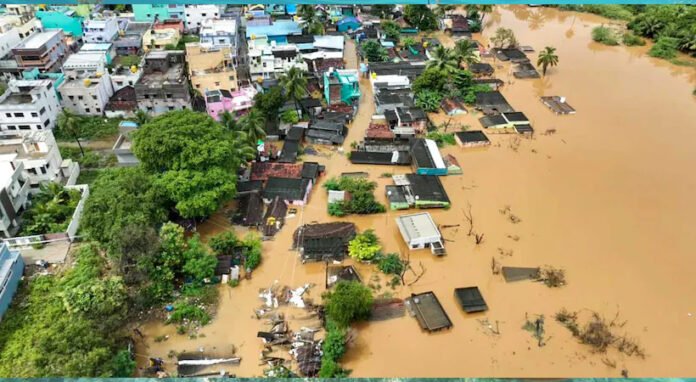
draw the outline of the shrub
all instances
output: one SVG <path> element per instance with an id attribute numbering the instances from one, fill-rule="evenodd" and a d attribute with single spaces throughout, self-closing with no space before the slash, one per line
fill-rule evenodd
<path id="1" fill-rule="evenodd" d="M 333 323 L 329 322 L 327 326 L 327 332 L 322 346 L 323 356 L 327 359 L 334 361 L 338 361 L 342 358 L 346 351 L 345 344 L 345 330 L 340 328 Z"/>
<path id="2" fill-rule="evenodd" d="M 201 325 L 205 325 L 210 322 L 210 317 L 208 313 L 202 308 L 198 306 L 187 303 L 182 302 L 174 304 L 174 310 L 167 322 L 170 323 L 183 323 L 187 321 L 200 323 Z"/>
<path id="3" fill-rule="evenodd" d="M 440 108 L 440 104 L 442 100 L 442 94 L 434 91 L 429 90 L 425 90 L 416 94 L 415 101 L 415 105 L 421 108 L 427 112 L 436 112 Z"/>
<path id="4" fill-rule="evenodd" d="M 636 35 L 631 32 L 627 32 L 623 34 L 622 40 L 625 46 L 644 46 L 646 43 L 644 39 Z"/>
<path id="5" fill-rule="evenodd" d="M 378 267 L 379 270 L 386 274 L 400 275 L 403 271 L 405 266 L 404 262 L 401 259 L 398 254 L 394 253 L 390 253 L 379 260 Z"/>
<path id="6" fill-rule="evenodd" d="M 677 55 L 677 51 L 678 41 L 676 38 L 668 37 L 660 37 L 657 41 L 651 48 L 649 52 L 650 56 L 658 58 L 669 59 L 675 58 Z"/>
<path id="7" fill-rule="evenodd" d="M 281 114 L 280 118 L 283 123 L 292 124 L 299 122 L 299 118 L 298 113 L 294 110 L 286 110 Z"/>
<path id="8" fill-rule="evenodd" d="M 348 249 L 349 255 L 354 259 L 360 261 L 369 261 L 374 259 L 380 252 L 382 248 L 377 237 L 372 229 L 369 229 L 364 232 L 357 235 L 354 239 L 349 242 Z"/>
<path id="9" fill-rule="evenodd" d="M 437 144 L 440 147 L 448 145 L 452 145 L 456 144 L 455 137 L 453 133 L 441 133 L 437 131 L 434 131 L 427 134 L 426 138 L 434 140 Z"/>
<path id="10" fill-rule="evenodd" d="M 608 27 L 602 26 L 597 26 L 592 31 L 592 39 L 596 42 L 606 45 L 614 46 L 619 45 L 619 42 L 614 31 Z"/>
<path id="11" fill-rule="evenodd" d="M 344 378 L 349 375 L 349 371 L 344 369 L 335 361 L 328 359 L 322 359 L 322 363 L 319 371 L 318 378 Z"/>
<path id="12" fill-rule="evenodd" d="M 349 193 L 351 197 L 349 200 L 328 204 L 328 213 L 333 216 L 344 216 L 348 214 L 371 214 L 384 212 L 386 210 L 385 206 L 375 200 L 373 192 L 377 184 L 366 179 L 345 177 L 339 177 L 337 178 L 332 178 L 325 182 L 324 188 L 328 190 L 341 191 L 345 191 Z"/>

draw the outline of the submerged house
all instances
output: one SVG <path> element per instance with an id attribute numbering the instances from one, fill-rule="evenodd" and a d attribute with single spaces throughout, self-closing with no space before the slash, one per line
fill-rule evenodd
<path id="1" fill-rule="evenodd" d="M 303 206 L 307 203 L 313 184 L 310 179 L 300 178 L 292 178 L 270 177 L 267 181 L 262 193 L 263 198 L 268 204 L 277 197 L 286 202 L 286 204 L 291 205 Z"/>
<path id="2" fill-rule="evenodd" d="M 479 119 L 480 122 L 484 128 L 491 129 L 510 129 L 514 128 L 519 125 L 529 125 L 530 122 L 526 116 L 521 112 L 508 112 L 495 115 L 485 116 Z"/>
<path id="3" fill-rule="evenodd" d="M 327 104 L 332 105 L 342 103 L 349 105 L 360 98 L 361 94 L 359 87 L 359 76 L 357 70 L 333 70 L 324 73 L 324 94 Z"/>
<path id="4" fill-rule="evenodd" d="M 347 252 L 348 244 L 356 235 L 356 227 L 354 223 L 346 222 L 333 222 L 329 223 L 307 224 L 300 227 L 294 232 L 293 239 L 293 247 L 299 250 L 303 262 L 312 261 L 327 261 L 331 260 L 338 261 L 343 260 Z"/>
<path id="5" fill-rule="evenodd" d="M 412 207 L 419 208 L 448 208 L 450 205 L 450 200 L 438 176 L 411 174 L 405 175 L 394 175 L 392 178 L 394 182 L 394 186 L 387 186 L 387 198 L 390 203 L 390 208 L 394 210 L 405 209 Z"/>
<path id="6" fill-rule="evenodd" d="M 351 16 L 347 16 L 340 20 L 336 24 L 336 28 L 338 32 L 347 32 L 349 33 L 358 30 L 361 26 L 361 22 L 358 18 Z"/>
<path id="7" fill-rule="evenodd" d="M 459 145 L 463 147 L 475 147 L 488 146 L 492 144 L 485 134 L 481 131 L 461 131 L 455 133 L 455 139 Z"/>
<path id="8" fill-rule="evenodd" d="M 489 92 L 480 92 L 476 93 L 476 108 L 482 111 L 486 114 L 506 113 L 510 113 L 515 111 L 513 107 L 509 104 L 503 95 L 498 91 L 491 91 Z"/>
<path id="9" fill-rule="evenodd" d="M 398 107 L 393 110 L 386 110 L 384 114 L 388 124 L 396 136 L 397 137 L 406 137 L 421 133 L 426 130 L 428 119 L 426 114 L 420 107 Z"/>
<path id="10" fill-rule="evenodd" d="M 412 166 L 415 173 L 421 175 L 447 175 L 447 168 L 436 143 L 432 140 L 428 139 L 416 139 L 411 146 Z"/>
<path id="11" fill-rule="evenodd" d="M 315 120 L 310 125 L 305 134 L 305 138 L 310 142 L 320 144 L 342 144 L 345 138 L 347 128 L 343 122 L 336 122 L 328 120 Z"/>

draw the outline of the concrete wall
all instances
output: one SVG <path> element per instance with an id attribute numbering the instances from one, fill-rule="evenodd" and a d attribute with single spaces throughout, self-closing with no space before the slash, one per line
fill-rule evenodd
<path id="1" fill-rule="evenodd" d="M 0 321 L 10 305 L 15 294 L 24 270 L 24 262 L 19 252 L 9 250 L 6 244 L 2 243 L 0 246 Z M 8 268 L 2 267 L 5 263 Z M 6 272 L 2 271 L 6 268 Z"/>

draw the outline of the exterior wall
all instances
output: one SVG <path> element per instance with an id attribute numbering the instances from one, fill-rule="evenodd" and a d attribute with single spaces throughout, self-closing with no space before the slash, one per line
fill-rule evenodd
<path id="1" fill-rule="evenodd" d="M 114 92 L 109 74 L 105 74 L 100 77 L 79 78 L 66 81 L 59 89 L 62 98 L 61 103 L 63 107 L 80 115 L 88 115 L 99 116 L 103 115 L 106 104 Z"/>
<path id="2" fill-rule="evenodd" d="M 119 166 L 133 166 L 138 165 L 139 161 L 132 151 L 131 146 L 132 144 L 129 138 L 125 134 L 120 134 L 113 148 L 114 153 L 116 156 Z"/>
<path id="3" fill-rule="evenodd" d="M 0 98 L 0 134 L 10 134 L 21 133 L 38 130 L 51 129 L 55 127 L 57 118 L 61 110 L 61 107 L 51 81 L 47 80 L 42 80 L 38 81 L 14 81 L 10 82 L 8 90 Z M 17 86 L 27 86 L 33 83 L 36 94 L 33 93 L 31 102 L 27 102 L 16 104 L 4 102 L 4 100 L 16 94 L 18 90 Z"/>
<path id="4" fill-rule="evenodd" d="M 82 194 L 77 206 L 73 213 L 72 218 L 70 222 L 66 231 L 70 240 L 73 241 L 79 228 L 82 212 L 87 199 L 90 193 L 89 186 L 86 184 L 83 185 L 69 186 L 65 188 L 80 190 Z"/>
<path id="5" fill-rule="evenodd" d="M 56 142 L 53 135 L 50 131 L 34 133 L 43 135 L 37 135 L 35 139 L 27 138 L 23 136 L 7 137 L 0 142 L 0 147 L 5 146 L 17 146 L 19 151 L 25 154 L 13 160 L 16 165 L 21 162 L 23 170 L 22 175 L 30 183 L 30 193 L 38 193 L 41 183 L 53 182 L 64 183 L 65 178 L 69 177 L 76 168 L 71 168 L 66 177 L 63 173 L 64 169 L 61 167 L 63 160 Z M 25 155 L 31 153 L 31 155 Z"/>
<path id="6" fill-rule="evenodd" d="M 225 71 L 201 74 L 192 74 L 191 79 L 192 85 L 194 89 L 198 90 L 202 93 L 206 90 L 223 89 L 233 91 L 238 88 L 237 82 L 236 71 L 231 68 Z"/>
<path id="7" fill-rule="evenodd" d="M 166 4 L 134 4 L 132 5 L 135 21 L 141 22 L 144 21 L 153 21 L 156 17 L 160 20 L 164 20 L 169 17 L 169 13 L 168 8 Z"/>
<path id="8" fill-rule="evenodd" d="M 116 18 L 110 18 L 102 20 L 87 20 L 84 24 L 84 40 L 87 42 L 98 43 L 111 42 L 118 35 L 118 22 Z"/>
<path id="9" fill-rule="evenodd" d="M 220 20 L 208 19 L 203 21 L 199 30 L 200 38 L 200 42 L 202 46 L 208 46 L 218 48 L 229 48 L 233 59 L 237 57 L 238 45 L 238 26 L 235 20 Z"/>
<path id="10" fill-rule="evenodd" d="M 40 20 L 34 18 L 21 25 L 16 27 L 18 30 L 20 38 L 25 38 L 38 31 L 41 27 Z"/>
<path id="11" fill-rule="evenodd" d="M 4 57 L 10 53 L 12 49 L 16 46 L 21 42 L 21 38 L 19 36 L 19 31 L 17 28 L 13 28 L 8 31 L 0 34 L 0 57 Z"/>
<path id="12" fill-rule="evenodd" d="M 0 191 L 0 235 L 6 238 L 12 237 L 18 231 L 19 227 L 18 214 L 22 210 L 27 206 L 30 185 L 23 174 L 23 166 L 21 162 L 15 165 L 6 161 L 0 163 L 0 169 L 7 178 L 3 183 L 7 185 Z"/>
<path id="13" fill-rule="evenodd" d="M 167 10 L 168 18 L 171 19 L 178 19 L 183 21 L 185 18 L 185 6 L 182 4 L 167 4 Z"/>
<path id="14" fill-rule="evenodd" d="M 185 26 L 188 31 L 197 31 L 201 26 L 204 20 L 211 18 L 218 18 L 220 15 L 220 9 L 218 5 L 207 4 L 209 5 L 185 5 Z"/>
<path id="15" fill-rule="evenodd" d="M 36 16 L 41 22 L 45 30 L 57 29 L 62 30 L 65 34 L 69 34 L 76 38 L 81 38 L 83 35 L 83 30 L 82 25 L 83 21 L 83 17 L 75 17 L 66 15 L 63 11 L 37 11 Z"/>
<path id="16" fill-rule="evenodd" d="M 2 243 L 0 246 L 0 320 L 1 320 L 8 308 L 18 287 L 20 281 L 22 277 L 24 268 L 24 262 L 18 251 L 10 251 L 6 243 Z"/>
<path id="17" fill-rule="evenodd" d="M 161 114 L 169 111 L 176 110 L 191 109 L 189 92 L 186 83 L 182 84 L 165 85 L 161 87 L 136 86 L 136 91 L 139 110 L 140 109 L 151 114 Z"/>

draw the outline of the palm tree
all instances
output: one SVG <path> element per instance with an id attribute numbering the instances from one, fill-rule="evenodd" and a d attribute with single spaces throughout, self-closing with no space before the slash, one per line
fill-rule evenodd
<path id="1" fill-rule="evenodd" d="M 469 40 L 464 39 L 456 42 L 455 49 L 456 54 L 458 55 L 460 60 L 469 64 L 473 63 L 478 61 L 478 58 L 475 53 L 477 49 L 477 46 Z"/>
<path id="2" fill-rule="evenodd" d="M 446 73 L 452 73 L 459 69 L 460 58 L 456 52 L 452 49 L 440 45 L 434 50 L 432 59 L 428 61 L 427 66 L 429 68 L 434 68 L 438 70 L 444 71 Z"/>
<path id="3" fill-rule="evenodd" d="M 255 159 L 256 155 L 256 142 L 250 142 L 249 138 L 244 132 L 238 131 L 232 132 L 233 140 L 233 144 L 232 148 L 233 152 L 233 157 L 238 159 L 240 163 L 244 163 L 249 161 Z"/>
<path id="4" fill-rule="evenodd" d="M 135 114 L 135 120 L 139 127 L 140 126 L 141 126 L 150 121 L 150 116 L 144 111 L 140 109 L 138 109 Z"/>
<path id="5" fill-rule="evenodd" d="M 455 10 L 456 6 L 453 4 L 438 4 L 435 10 L 435 14 L 440 17 L 446 16 L 449 12 Z"/>
<path id="6" fill-rule="evenodd" d="M 481 15 L 480 21 L 481 25 L 482 27 L 483 25 L 483 21 L 486 14 L 492 12 L 494 8 L 495 7 L 491 4 L 483 4 L 478 6 L 478 10 Z"/>
<path id="7" fill-rule="evenodd" d="M 324 35 L 324 25 L 320 17 L 317 13 L 314 5 L 308 4 L 304 5 L 300 5 L 299 9 L 298 14 L 302 19 L 302 24 L 303 28 L 307 33 L 320 35 Z"/>
<path id="8" fill-rule="evenodd" d="M 256 108 L 252 108 L 240 121 L 241 131 L 245 136 L 247 141 L 252 145 L 256 145 L 257 141 L 265 137 L 266 135 L 265 128 L 265 119 L 261 112 Z"/>
<path id="9" fill-rule="evenodd" d="M 558 56 L 555 54 L 556 48 L 546 46 L 544 50 L 540 52 L 538 57 L 537 66 L 541 66 L 544 77 L 548 67 L 551 66 L 555 66 L 558 64 L 559 60 Z"/>
<path id="10" fill-rule="evenodd" d="M 299 100 L 307 94 L 307 80 L 304 76 L 304 71 L 297 67 L 293 67 L 288 70 L 286 74 L 280 78 L 280 86 L 284 89 L 286 97 L 293 100 L 298 114 L 300 113 Z"/>
<path id="11" fill-rule="evenodd" d="M 64 109 L 62 113 L 58 116 L 57 124 L 60 131 L 66 135 L 72 137 L 77 143 L 83 157 L 85 154 L 79 139 L 81 134 L 80 123 L 79 117 L 71 112 L 70 110 Z"/>
<path id="12" fill-rule="evenodd" d="M 238 129 L 236 117 L 229 112 L 230 111 L 224 111 L 220 116 L 220 124 L 228 130 L 230 131 L 234 131 Z"/>

